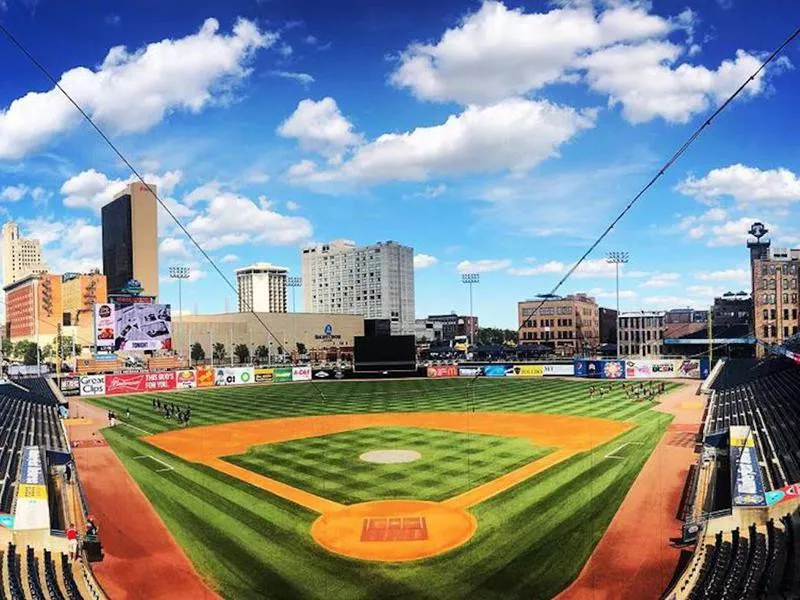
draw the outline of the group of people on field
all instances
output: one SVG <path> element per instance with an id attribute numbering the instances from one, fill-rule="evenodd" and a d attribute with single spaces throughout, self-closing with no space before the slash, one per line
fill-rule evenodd
<path id="1" fill-rule="evenodd" d="M 650 401 L 654 400 L 656 396 L 665 392 L 666 386 L 666 382 L 644 381 L 643 382 L 631 383 L 622 382 L 619 384 L 627 399 L 632 400 L 646 400 Z M 603 385 L 593 385 L 588 387 L 588 394 L 591 399 L 597 394 L 601 398 L 608 393 L 614 391 L 614 383 L 610 383 Z"/>
<path id="2" fill-rule="evenodd" d="M 192 415 L 192 410 L 191 405 L 187 404 L 182 406 L 173 402 L 163 402 L 157 397 L 152 400 L 153 411 L 161 413 L 168 420 L 174 417 L 178 422 L 180 424 L 185 427 L 189 425 Z"/>

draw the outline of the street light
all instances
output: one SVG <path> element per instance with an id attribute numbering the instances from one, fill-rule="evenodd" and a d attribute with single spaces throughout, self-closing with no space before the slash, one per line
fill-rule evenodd
<path id="1" fill-rule="evenodd" d="M 286 279 L 286 283 L 287 287 L 291 288 L 292 292 L 292 312 L 296 312 L 295 297 L 295 289 L 302 286 L 302 277 L 298 276 L 288 276 Z"/>
<path id="2" fill-rule="evenodd" d="M 462 282 L 469 286 L 470 310 L 470 346 L 474 346 L 474 327 L 473 304 L 473 289 L 472 291 L 473 284 L 478 284 L 480 281 L 480 275 L 477 273 L 464 273 L 462 276 Z"/>
<path id="3" fill-rule="evenodd" d="M 629 262 L 629 252 L 612 251 L 606 253 L 606 262 L 615 265 L 616 287 L 616 310 L 617 314 L 616 321 L 616 351 L 617 359 L 620 359 L 620 320 L 619 287 L 619 268 L 620 264 L 625 264 Z"/>
<path id="4" fill-rule="evenodd" d="M 182 336 L 181 341 L 186 343 L 187 337 L 183 325 L 182 296 L 182 280 L 190 278 L 190 268 L 187 266 L 177 265 L 169 267 L 169 278 L 178 280 L 179 304 L 179 311 L 180 327 Z M 187 355 L 190 361 L 190 353 L 187 346 Z"/>

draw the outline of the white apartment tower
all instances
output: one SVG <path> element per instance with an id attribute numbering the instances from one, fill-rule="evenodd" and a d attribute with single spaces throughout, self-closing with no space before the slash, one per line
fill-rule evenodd
<path id="1" fill-rule="evenodd" d="M 41 249 L 39 240 L 21 238 L 18 225 L 10 221 L 5 223 L 2 230 L 3 240 L 3 286 L 7 286 L 32 274 L 38 274 L 47 272 L 47 267 L 42 260 Z"/>
<path id="2" fill-rule="evenodd" d="M 351 241 L 336 240 L 329 243 L 306 247 L 302 251 L 303 300 L 306 311 L 320 313 L 360 314 L 369 319 L 390 319 L 392 335 L 413 335 L 415 322 L 413 248 L 389 241 L 359 248 Z"/>
<path id="3" fill-rule="evenodd" d="M 236 270 L 238 289 L 238 312 L 262 312 L 287 313 L 287 275 L 288 269 L 268 263 L 257 263 Z"/>

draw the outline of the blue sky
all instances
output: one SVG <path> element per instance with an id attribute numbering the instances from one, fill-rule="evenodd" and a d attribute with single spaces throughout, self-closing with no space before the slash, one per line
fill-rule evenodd
<path id="1" fill-rule="evenodd" d="M 459 272 L 481 272 L 474 308 L 483 325 L 515 327 L 516 302 L 548 290 L 662 162 L 798 23 L 793 0 L 757 3 L 734 0 L 679 2 L 291 2 L 287 0 L 210 2 L 114 2 L 113 10 L 92 2 L 57 3 L 50 0 L 0 0 L 0 19 L 58 78 L 148 179 L 158 184 L 168 205 L 232 278 L 235 267 L 266 260 L 299 271 L 299 247 L 308 242 L 346 238 L 363 245 L 390 238 L 416 248 L 416 315 L 468 310 L 468 295 Z M 777 246 L 800 246 L 797 207 L 800 196 L 800 121 L 797 117 L 799 46 L 797 42 L 722 117 L 636 207 L 561 291 L 593 293 L 603 305 L 614 306 L 613 270 L 601 259 L 607 250 L 627 250 L 632 255 L 621 280 L 623 310 L 707 305 L 716 293 L 748 288 L 746 231 L 753 219 L 767 222 Z M 101 266 L 99 208 L 131 176 L 110 151 L 15 48 L 0 38 L 0 213 L 21 223 L 24 233 L 42 238 L 47 261 L 56 272 Z M 232 294 L 162 214 L 160 261 L 164 275 L 170 264 L 190 264 L 195 275 L 184 291 L 184 310 L 215 313 L 236 304 Z M 161 300 L 177 303 L 177 286 L 164 280 Z"/>

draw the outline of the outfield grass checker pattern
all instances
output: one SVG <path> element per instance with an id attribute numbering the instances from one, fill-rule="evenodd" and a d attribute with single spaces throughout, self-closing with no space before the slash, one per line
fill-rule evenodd
<path id="1" fill-rule="evenodd" d="M 525 439 L 406 427 L 370 427 L 328 435 L 259 446 L 242 455 L 225 457 L 228 462 L 343 504 L 383 499 L 444 500 L 549 454 L 550 449 L 540 448 Z M 421 458 L 411 463 L 397 464 L 376 464 L 359 460 L 360 453 L 377 449 L 409 449 L 419 451 Z"/>

